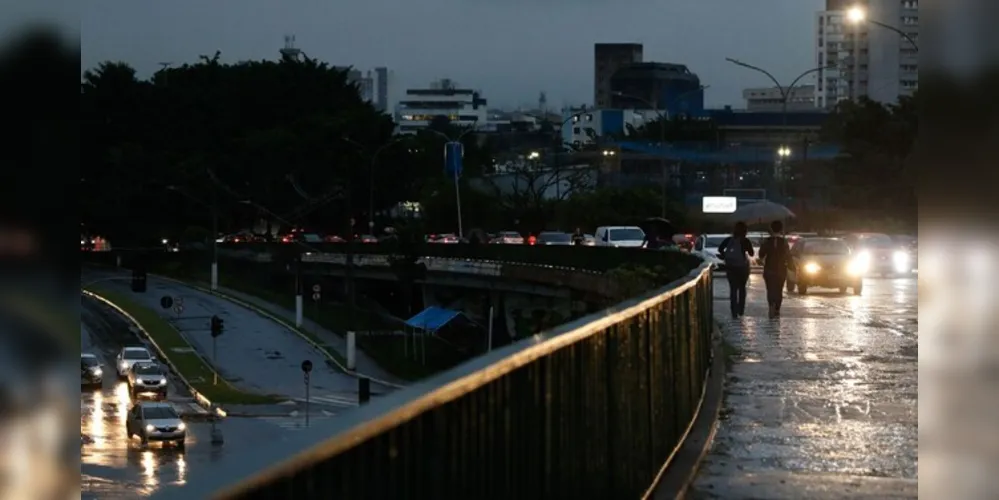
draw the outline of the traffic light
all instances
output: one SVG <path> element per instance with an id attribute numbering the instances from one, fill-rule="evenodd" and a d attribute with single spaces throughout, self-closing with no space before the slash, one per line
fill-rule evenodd
<path id="1" fill-rule="evenodd" d="M 210 321 L 211 327 L 211 333 L 212 337 L 216 337 L 220 336 L 223 332 L 224 328 L 223 320 L 217 316 L 213 315 Z"/>
<path id="2" fill-rule="evenodd" d="M 134 268 L 133 267 L 131 285 L 132 291 L 138 293 L 144 293 L 147 289 L 147 273 L 144 267 L 138 267 Z"/>

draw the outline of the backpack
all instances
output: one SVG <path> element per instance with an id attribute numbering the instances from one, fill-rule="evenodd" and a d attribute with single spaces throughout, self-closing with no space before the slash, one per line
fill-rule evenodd
<path id="1" fill-rule="evenodd" d="M 738 238 L 730 238 L 723 253 L 723 255 L 726 266 L 731 267 L 748 267 L 749 261 L 746 255 L 746 250 L 742 248 L 742 241 Z"/>

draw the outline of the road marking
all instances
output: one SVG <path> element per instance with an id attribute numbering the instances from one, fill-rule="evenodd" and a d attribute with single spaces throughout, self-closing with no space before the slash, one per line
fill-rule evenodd
<path id="1" fill-rule="evenodd" d="M 306 429 L 304 416 L 296 415 L 297 416 L 277 417 L 256 417 L 261 420 L 285 430 L 296 431 Z M 321 415 L 310 415 L 310 426 L 335 417 L 335 414 L 325 412 Z"/>
<path id="2" fill-rule="evenodd" d="M 350 397 L 331 395 L 327 395 L 323 396 L 314 396 L 309 398 L 309 404 L 319 404 L 332 406 L 349 407 L 354 407 L 359 405 L 356 397 Z M 293 398 L 294 401 L 305 403 L 307 399 L 303 398 Z"/>

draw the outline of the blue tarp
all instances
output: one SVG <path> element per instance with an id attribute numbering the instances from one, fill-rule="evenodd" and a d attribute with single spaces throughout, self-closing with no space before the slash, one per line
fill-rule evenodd
<path id="1" fill-rule="evenodd" d="M 408 326 L 426 331 L 431 333 L 435 332 L 460 316 L 463 316 L 461 312 L 442 308 L 434 306 L 431 306 L 409 319 L 405 322 Z"/>

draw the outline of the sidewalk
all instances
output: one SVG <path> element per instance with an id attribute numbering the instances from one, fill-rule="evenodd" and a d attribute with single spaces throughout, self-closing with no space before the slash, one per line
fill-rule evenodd
<path id="1" fill-rule="evenodd" d="M 781 318 L 769 321 L 761 275 L 751 277 L 746 316 L 735 321 L 729 316 L 727 283 L 715 281 L 715 309 L 730 356 L 723 407 L 714 440 L 687 498 L 697 499 L 732 498 L 799 499 L 863 498 L 876 499 L 917 498 L 917 300 L 915 280 L 867 280 L 863 297 L 845 296 L 817 291 L 806 296 L 786 295 Z"/>
<path id="2" fill-rule="evenodd" d="M 217 291 L 221 294 L 229 296 L 252 305 L 278 317 L 286 320 L 293 324 L 295 320 L 295 311 L 276 304 L 270 303 L 252 295 L 229 288 L 220 286 Z M 314 334 L 327 346 L 333 349 L 346 359 L 347 347 L 345 337 L 327 329 L 307 317 L 303 317 L 303 328 Z M 382 368 L 364 352 L 359 349 L 356 352 L 356 371 L 361 374 L 395 384 L 406 385 L 406 381 L 399 379 Z"/>

